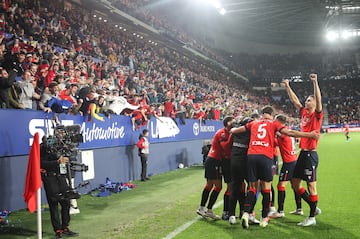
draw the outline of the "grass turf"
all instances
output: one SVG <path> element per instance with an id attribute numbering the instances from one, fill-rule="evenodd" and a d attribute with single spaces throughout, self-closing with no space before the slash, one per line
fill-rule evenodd
<path id="1" fill-rule="evenodd" d="M 317 217 L 317 226 L 306 228 L 298 227 L 296 223 L 303 220 L 305 216 L 295 216 L 287 213 L 295 208 L 293 196 L 288 185 L 285 206 L 286 217 L 282 219 L 273 219 L 267 228 L 261 228 L 257 226 L 250 226 L 249 230 L 244 230 L 239 223 L 232 226 L 226 221 L 215 221 L 200 219 L 195 212 L 198 206 L 204 182 L 202 167 L 194 167 L 170 172 L 154 176 L 151 181 L 143 182 L 136 181 L 137 188 L 131 191 L 126 191 L 106 197 L 101 198 L 84 195 L 78 200 L 81 213 L 72 216 L 71 228 L 80 233 L 79 237 L 88 239 L 97 238 L 151 239 L 170 238 L 169 234 L 182 225 L 191 222 L 192 224 L 183 231 L 173 234 L 175 239 L 204 238 L 204 239 L 271 238 L 301 239 L 312 238 L 322 239 L 329 238 L 360 238 L 360 230 L 357 223 L 360 216 L 358 205 L 360 201 L 360 166 L 358 149 L 360 140 L 360 133 L 351 133 L 352 141 L 346 143 L 344 134 L 326 134 L 320 139 L 319 150 L 320 163 L 318 170 L 319 206 L 322 210 L 322 214 Z M 36 238 L 36 214 L 29 214 L 25 209 L 12 213 L 9 217 L 10 224 L 6 226 L 0 226 L 0 237 L 9 239 L 22 238 Z M 49 212 L 45 210 L 43 214 L 43 238 L 54 238 L 49 217 Z M 303 206 L 306 216 L 309 210 L 307 204 L 303 201 Z M 222 205 L 213 210 L 219 215 L 222 211 Z M 258 202 L 255 209 L 259 216 L 261 202 Z M 222 200 L 222 194 L 220 194 L 218 201 Z M 273 184 L 277 183 L 276 177 Z"/>

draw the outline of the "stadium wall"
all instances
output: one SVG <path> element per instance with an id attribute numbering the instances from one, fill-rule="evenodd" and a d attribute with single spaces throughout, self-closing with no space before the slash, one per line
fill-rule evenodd
<path id="1" fill-rule="evenodd" d="M 76 173 L 75 186 L 85 181 L 90 183 L 78 189 L 82 193 L 86 193 L 104 183 L 108 176 L 113 182 L 125 182 L 140 179 L 141 166 L 136 145 L 139 135 L 143 128 L 132 131 L 129 117 L 121 116 L 113 116 L 104 122 L 87 121 L 86 117 L 66 115 L 59 115 L 60 122 L 64 125 L 80 124 L 84 142 L 79 145 L 80 150 L 78 162 L 89 166 L 89 171 Z M 28 157 L 33 135 L 37 132 L 42 136 L 53 131 L 52 116 L 38 111 L 0 110 L 0 117 L 2 124 L 0 128 L 0 196 L 0 210 L 17 210 L 26 208 L 23 197 Z M 212 138 L 213 134 L 223 126 L 221 121 L 207 121 L 201 124 L 198 120 L 188 119 L 185 125 L 172 124 L 173 119 L 163 117 L 163 124 L 152 118 L 149 127 L 150 134 L 149 139 L 151 145 L 148 166 L 148 175 L 154 175 L 177 169 L 180 162 L 188 166 L 202 163 L 201 148 L 204 140 Z M 44 191 L 42 190 L 43 203 L 46 203 Z"/>

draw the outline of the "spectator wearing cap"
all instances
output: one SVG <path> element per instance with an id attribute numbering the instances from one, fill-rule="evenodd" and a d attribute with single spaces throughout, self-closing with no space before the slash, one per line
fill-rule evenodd
<path id="1" fill-rule="evenodd" d="M 21 50 L 21 51 L 15 54 L 8 53 L 4 56 L 5 58 L 5 62 L 4 60 L 3 66 L 8 72 L 13 71 L 17 74 L 15 75 L 21 77 L 22 74 L 24 70 L 24 66 L 26 54 L 27 53 L 23 50 Z"/>
<path id="2" fill-rule="evenodd" d="M 33 61 L 33 55 L 31 53 L 27 53 L 26 56 L 24 64 L 24 68 L 25 70 L 29 69 Z"/>

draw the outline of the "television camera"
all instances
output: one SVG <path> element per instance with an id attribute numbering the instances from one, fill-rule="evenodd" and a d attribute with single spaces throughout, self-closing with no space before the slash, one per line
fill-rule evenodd
<path id="1" fill-rule="evenodd" d="M 43 138 L 43 143 L 45 147 L 47 152 L 52 153 L 56 153 L 58 157 L 63 156 L 69 158 L 69 162 L 66 165 L 67 169 L 66 171 L 66 175 L 68 179 L 70 189 L 67 192 L 57 195 L 61 198 L 77 199 L 80 198 L 80 194 L 72 187 L 71 183 L 72 173 L 77 172 L 83 172 L 88 170 L 88 166 L 84 164 L 76 162 L 79 151 L 78 145 L 83 142 L 83 137 L 80 131 L 81 130 L 80 125 L 73 125 L 67 126 L 61 125 L 57 125 L 54 129 L 54 134 Z M 78 185 L 84 186 L 88 184 L 84 182 Z"/>
<path id="2" fill-rule="evenodd" d="M 54 134 L 47 136 L 43 142 L 49 152 L 56 152 L 59 156 L 64 155 L 62 156 L 68 157 L 72 159 L 77 157 L 79 151 L 78 149 L 79 143 L 83 142 L 82 134 L 80 132 L 80 125 L 75 125 L 67 126 L 59 125 L 54 128 Z"/>

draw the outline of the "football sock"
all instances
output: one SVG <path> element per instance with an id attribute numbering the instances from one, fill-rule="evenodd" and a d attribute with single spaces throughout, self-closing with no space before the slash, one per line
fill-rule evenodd
<path id="1" fill-rule="evenodd" d="M 208 187 L 204 187 L 202 194 L 201 201 L 201 202 L 200 206 L 204 206 L 203 207 L 207 204 L 206 203 L 208 200 L 211 189 L 211 188 L 209 189 Z"/>
<path id="2" fill-rule="evenodd" d="M 248 213 L 251 213 L 253 209 L 253 205 L 255 204 L 256 198 L 256 189 L 254 188 L 250 188 L 249 187 L 248 192 L 245 199 L 244 206 L 244 211 Z"/>
<path id="3" fill-rule="evenodd" d="M 273 206 L 271 207 L 275 206 L 275 191 L 273 185 L 271 185 L 271 197 L 270 206 Z"/>
<path id="4" fill-rule="evenodd" d="M 216 201 L 221 190 L 221 187 L 220 189 L 216 187 L 215 186 L 210 195 L 210 197 L 209 202 L 207 207 L 208 209 L 212 209 L 212 208 Z"/>
<path id="5" fill-rule="evenodd" d="M 278 212 L 280 212 L 284 211 L 284 203 L 286 194 L 285 189 L 285 188 L 286 187 L 278 185 L 280 186 L 276 187 L 278 188 Z"/>
<path id="6" fill-rule="evenodd" d="M 299 194 L 294 191 L 294 196 L 296 204 L 296 209 L 301 209 L 302 208 L 301 197 Z"/>
<path id="7" fill-rule="evenodd" d="M 262 204 L 262 218 L 266 218 L 268 216 L 270 203 L 270 197 L 271 189 L 264 189 L 266 190 L 262 190 L 262 197 L 263 195 Z"/>
<path id="8" fill-rule="evenodd" d="M 223 211 L 229 211 L 229 202 L 230 194 L 230 190 L 228 190 L 224 193 L 223 200 Z"/>
<path id="9" fill-rule="evenodd" d="M 313 217 L 315 216 L 315 213 L 317 205 L 318 199 L 318 195 L 310 195 L 310 215 L 308 216 Z"/>

